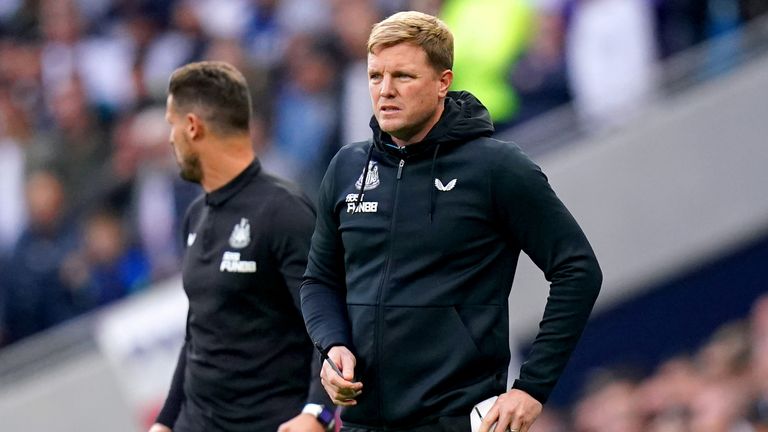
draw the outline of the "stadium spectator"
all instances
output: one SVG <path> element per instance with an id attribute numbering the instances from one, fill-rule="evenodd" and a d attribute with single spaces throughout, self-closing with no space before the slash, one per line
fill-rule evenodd
<path id="1" fill-rule="evenodd" d="M 700 390 L 702 384 L 692 358 L 684 355 L 679 355 L 666 360 L 659 365 L 654 373 L 640 383 L 636 394 L 637 398 L 637 409 L 642 417 L 648 420 L 648 426 L 659 432 L 669 430 L 674 431 L 687 426 L 689 411 L 688 404 Z"/>
<path id="2" fill-rule="evenodd" d="M 50 130 L 37 135 L 30 150 L 29 169 L 51 169 L 61 178 L 71 211 L 79 214 L 100 197 L 113 182 L 112 173 L 108 164 L 112 150 L 105 128 L 89 105 L 84 89 L 78 79 L 59 83 L 50 94 L 50 108 L 53 122 Z"/>
<path id="3" fill-rule="evenodd" d="M 61 273 L 63 260 L 76 246 L 75 231 L 66 218 L 64 186 L 52 172 L 38 171 L 31 175 L 26 184 L 26 193 L 28 206 L 29 224 L 22 234 L 12 253 L 7 267 L 14 270 L 6 274 L 8 284 L 5 291 L 5 317 L 8 342 L 13 342 L 55 325 L 75 315 L 78 311 L 76 299 L 63 282 Z"/>
<path id="4" fill-rule="evenodd" d="M 132 84 L 132 70 L 134 59 L 133 42 L 129 37 L 118 34 L 89 34 L 87 30 L 88 24 L 84 19 L 75 0 L 40 0 L 39 7 L 40 30 L 44 37 L 41 60 L 43 85 L 56 92 L 62 85 L 67 85 L 75 80 L 81 80 L 88 105 L 97 107 L 103 116 L 107 116 L 134 102 L 136 97 L 135 89 Z"/>
<path id="5" fill-rule="evenodd" d="M 768 295 L 762 295 L 753 306 L 750 315 L 750 334 L 752 359 L 751 359 L 753 391 L 754 397 L 750 412 L 750 418 L 758 432 L 768 431 Z"/>
<path id="6" fill-rule="evenodd" d="M 47 119 L 45 114 L 47 110 L 44 101 L 46 97 L 45 90 L 42 86 L 41 80 L 40 45 L 39 41 L 32 37 L 19 35 L 0 38 L 0 86 L 4 88 L 8 98 L 15 107 L 23 111 L 32 135 L 29 139 L 34 138 L 34 133 L 44 129 L 47 125 Z M 21 127 L 20 124 L 13 127 Z"/>
<path id="7" fill-rule="evenodd" d="M 158 29 L 158 33 L 148 44 L 143 54 L 143 61 L 137 61 L 136 67 L 140 68 L 143 84 L 153 100 L 161 100 L 164 96 L 167 84 L 167 78 L 173 70 L 186 63 L 201 59 L 210 42 L 209 36 L 205 34 L 199 17 L 191 1 L 185 0 L 173 1 L 170 7 L 170 22 L 168 27 Z"/>
<path id="8" fill-rule="evenodd" d="M 552 409 L 544 409 L 533 425 L 529 430 L 529 432 L 569 432 L 570 429 L 565 420 L 564 420 L 560 411 Z"/>
<path id="9" fill-rule="evenodd" d="M 677 355 L 662 362 L 651 375 L 639 380 L 635 377 L 629 381 L 620 375 L 608 373 L 596 373 L 597 378 L 587 384 L 585 394 L 573 406 L 572 415 L 574 427 L 579 431 L 594 432 L 613 430 L 635 430 L 639 424 L 643 431 L 660 432 L 764 432 L 768 427 L 768 413 L 766 401 L 766 358 L 763 341 L 768 327 L 768 296 L 755 300 L 749 319 L 749 325 L 740 320 L 727 322 L 717 329 L 693 355 Z M 632 427 L 625 423 L 617 428 L 620 419 L 631 419 Z"/>
<path id="10" fill-rule="evenodd" d="M 707 381 L 746 381 L 750 363 L 750 348 L 749 329 L 746 323 L 738 321 L 734 321 L 724 324 L 718 328 L 704 345 L 699 350 L 696 355 L 695 360 L 699 374 Z M 730 383 L 735 386 L 736 382 Z"/>
<path id="11" fill-rule="evenodd" d="M 102 306 L 136 292 L 147 286 L 150 274 L 149 263 L 140 248 L 132 244 L 121 219 L 114 212 L 101 208 L 88 216 L 83 224 L 79 249 L 66 256 L 62 264 L 62 279 L 67 288 L 78 300 L 80 312 Z"/>
<path id="12" fill-rule="evenodd" d="M 223 61 L 231 64 L 240 70 L 248 82 L 253 104 L 254 117 L 271 120 L 276 90 L 274 89 L 278 84 L 272 72 L 267 68 L 251 60 L 241 45 L 235 39 L 218 38 L 211 40 L 203 55 L 204 60 Z"/>
<path id="13" fill-rule="evenodd" d="M 656 49 L 653 30 L 652 10 L 649 2 L 645 0 L 577 0 L 566 36 L 566 58 L 569 82 L 576 108 L 586 127 L 596 129 L 621 125 L 645 103 L 650 99 L 657 85 L 656 68 Z"/>
<path id="14" fill-rule="evenodd" d="M 575 432 L 640 432 L 645 430 L 640 412 L 636 406 L 637 379 L 630 375 L 623 375 L 614 371 L 599 371 L 587 385 L 586 396 L 581 399 L 575 408 L 573 427 Z"/>
<path id="15" fill-rule="evenodd" d="M 534 27 L 532 39 L 516 62 L 510 77 L 511 83 L 517 91 L 520 100 L 518 111 L 513 120 L 513 124 L 519 124 L 570 101 L 571 97 L 565 62 L 565 38 L 566 24 L 565 15 L 561 1 L 535 1 Z"/>
<path id="16" fill-rule="evenodd" d="M 26 157 L 25 152 L 31 138 L 32 132 L 26 113 L 11 99 L 7 86 L 0 85 L 0 170 L 3 174 L 3 180 L 0 184 L 0 236 L 0 262 L 5 259 L 15 244 L 26 223 L 26 211 L 24 207 L 24 184 Z"/>
<path id="17" fill-rule="evenodd" d="M 338 110 L 328 108 L 338 106 L 338 88 L 334 79 L 338 74 L 339 57 L 331 46 L 331 39 L 307 35 L 296 35 L 291 41 L 286 72 L 288 77 L 279 92 L 275 108 L 273 149 L 289 160 L 295 168 L 291 174 L 283 173 L 290 179 L 300 185 L 307 195 L 314 201 L 316 197 L 316 190 L 329 160 L 338 147 L 338 127 L 339 123 Z"/>
<path id="18" fill-rule="evenodd" d="M 477 1 L 445 0 L 440 14 L 456 35 L 455 59 L 453 69 L 456 75 L 451 89 L 457 91 L 466 90 L 476 95 L 487 106 L 495 126 L 500 129 L 512 122 L 517 114 L 520 102 L 518 96 L 509 81 L 509 76 L 519 56 L 531 42 L 534 30 L 533 11 L 529 2 L 524 0 L 481 0 Z"/>
<path id="19" fill-rule="evenodd" d="M 260 0 L 252 2 L 254 5 L 249 14 L 249 18 L 244 29 L 243 44 L 251 59 L 261 66 L 270 69 L 276 68 L 282 59 L 287 45 L 286 36 L 278 21 L 278 8 L 279 0 Z"/>
<path id="20" fill-rule="evenodd" d="M 5 259 L 0 259 L 0 349 L 7 344 L 8 337 L 8 333 L 6 319 L 7 304 L 8 276 L 7 264 Z"/>
<path id="21" fill-rule="evenodd" d="M 288 56 L 287 51 L 293 37 L 297 34 L 326 34 L 330 29 L 331 15 L 330 2 L 325 0 L 257 0 L 252 2 L 253 6 L 244 31 L 244 45 L 252 60 L 256 62 L 259 66 L 274 70 L 280 67 Z"/>
<path id="22" fill-rule="evenodd" d="M 688 427 L 691 432 L 718 432 L 749 431 L 750 427 L 747 422 L 746 417 L 748 411 L 749 395 L 743 391 L 745 387 L 738 385 L 734 386 L 732 382 L 714 381 L 708 381 L 702 377 L 703 381 L 700 391 L 696 393 L 690 403 L 690 420 Z"/>
<path id="23" fill-rule="evenodd" d="M 340 139 L 336 145 L 337 149 L 344 143 L 359 141 L 367 138 L 370 129 L 367 124 L 373 113 L 368 96 L 368 83 L 366 77 L 366 43 L 370 29 L 379 19 L 379 15 L 371 0 L 343 0 L 335 2 L 334 9 L 334 27 L 345 60 L 340 72 L 341 77 L 339 106 L 340 114 Z"/>

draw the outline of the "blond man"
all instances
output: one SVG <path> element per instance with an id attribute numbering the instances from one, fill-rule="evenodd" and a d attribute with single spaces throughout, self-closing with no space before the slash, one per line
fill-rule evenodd
<path id="1" fill-rule="evenodd" d="M 447 27 L 437 18 L 417 12 L 400 12 L 373 26 L 368 43 L 368 81 L 373 108 L 372 139 L 343 147 L 331 162 L 320 190 L 317 220 L 301 294 L 302 312 L 310 335 L 328 359 L 321 372 L 322 383 L 334 403 L 345 407 L 342 416 L 345 431 L 470 431 L 469 411 L 480 401 L 499 396 L 484 417 L 480 432 L 487 432 L 495 422 L 497 431 L 526 432 L 539 414 L 577 342 L 599 291 L 602 276 L 595 256 L 581 229 L 550 187 L 545 176 L 515 145 L 490 138 L 494 130 L 488 111 L 471 93 L 448 91 L 452 81 L 453 39 Z M 508 299 L 520 251 L 527 253 L 552 283 L 538 337 L 512 388 L 507 388 L 508 346 Z"/>

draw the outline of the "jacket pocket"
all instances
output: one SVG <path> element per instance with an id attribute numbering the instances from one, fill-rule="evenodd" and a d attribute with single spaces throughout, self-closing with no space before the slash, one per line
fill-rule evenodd
<path id="1" fill-rule="evenodd" d="M 503 328 L 499 334 L 488 327 L 506 326 L 506 321 L 498 319 L 500 308 L 496 306 L 472 306 L 472 311 L 465 311 L 463 306 L 442 306 L 438 307 L 384 307 L 382 332 L 383 341 L 379 359 L 382 377 L 379 383 L 383 397 L 382 414 L 385 419 L 389 418 L 419 420 L 431 415 L 461 412 L 480 400 L 482 395 L 493 393 L 497 384 L 496 374 L 506 371 L 506 365 L 501 365 L 497 351 L 498 341 L 489 339 L 506 333 Z"/>
<path id="2" fill-rule="evenodd" d="M 509 362 L 509 341 L 508 328 L 509 324 L 505 309 L 496 305 L 458 305 L 453 308 L 468 338 L 471 339 L 482 356 L 505 364 Z"/>

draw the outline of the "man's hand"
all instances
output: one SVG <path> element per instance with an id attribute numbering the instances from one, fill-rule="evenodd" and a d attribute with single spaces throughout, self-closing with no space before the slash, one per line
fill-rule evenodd
<path id="1" fill-rule="evenodd" d="M 150 428 L 148 432 L 172 432 L 172 429 L 164 425 L 159 423 L 154 423 Z"/>
<path id="2" fill-rule="evenodd" d="M 334 404 L 342 406 L 353 406 L 357 403 L 354 399 L 361 394 L 363 385 L 359 382 L 353 382 L 354 376 L 354 368 L 356 364 L 356 359 L 352 353 L 345 347 L 341 346 L 333 346 L 328 353 L 329 360 L 333 362 L 339 369 L 343 376 L 339 376 L 326 361 L 323 361 L 320 375 L 322 384 Z"/>
<path id="3" fill-rule="evenodd" d="M 278 432 L 324 432 L 324 428 L 318 420 L 309 414 L 300 414 L 279 426 Z"/>
<path id="4" fill-rule="evenodd" d="M 508 430 L 512 432 L 527 432 L 541 412 L 543 407 L 541 403 L 523 391 L 516 389 L 512 389 L 507 392 L 499 396 L 494 404 L 483 419 L 480 427 L 479 432 L 489 432 L 492 425 L 496 423 L 494 432 L 503 432 Z"/>

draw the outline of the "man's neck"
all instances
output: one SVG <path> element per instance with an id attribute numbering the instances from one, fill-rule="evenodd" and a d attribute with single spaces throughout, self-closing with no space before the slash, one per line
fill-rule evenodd
<path id="1" fill-rule="evenodd" d="M 231 181 L 241 173 L 253 162 L 255 155 L 249 136 L 239 136 L 231 138 L 218 139 L 211 143 L 209 153 L 201 157 L 201 162 L 203 170 L 203 177 L 201 184 L 206 193 L 217 190 Z"/>

